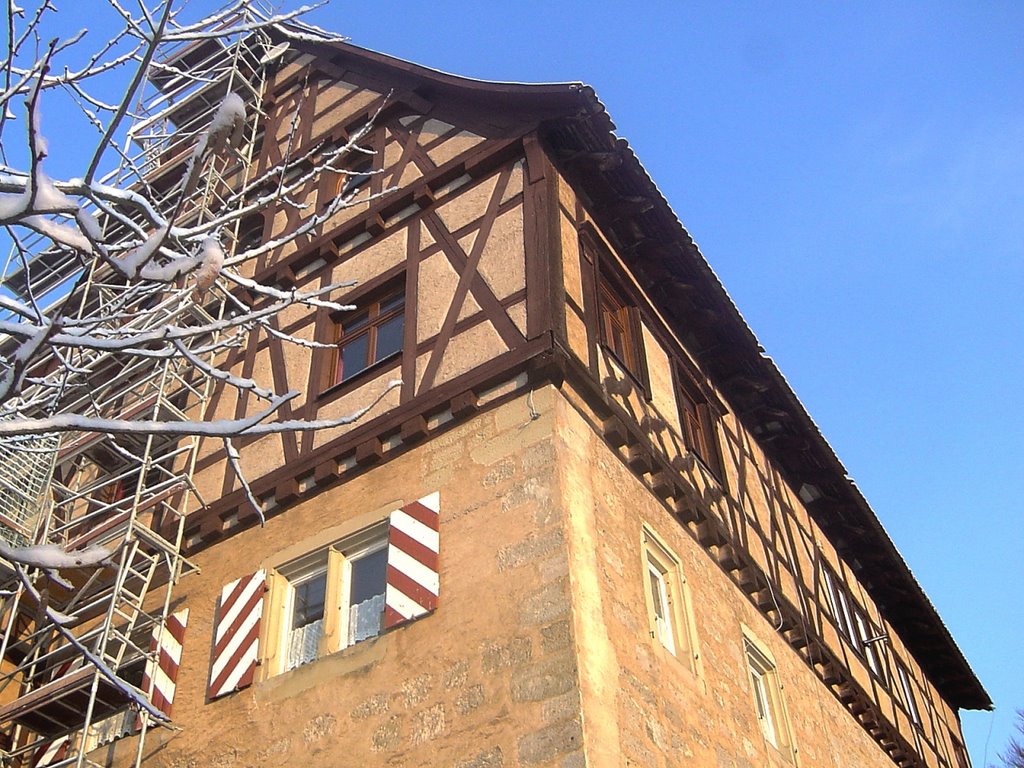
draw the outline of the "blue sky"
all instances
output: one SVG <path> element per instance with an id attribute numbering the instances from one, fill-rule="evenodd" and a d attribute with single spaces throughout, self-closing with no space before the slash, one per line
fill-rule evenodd
<path id="1" fill-rule="evenodd" d="M 333 5 L 313 18 L 359 44 L 443 70 L 480 78 L 522 81 L 583 80 L 591 85 L 695 239 L 748 321 L 862 489 L 996 703 L 996 713 L 964 712 L 967 741 L 976 768 L 993 761 L 1011 733 L 1014 709 L 1024 707 L 1024 536 L 1020 502 L 1024 325 L 1024 3 L 839 3 L 653 2 L 629 10 L 622 3 L 453 2 Z"/>
<path id="2" fill-rule="evenodd" d="M 1024 8 L 1022 2 L 835 3 L 651 2 L 630 10 L 622 3 L 460 2 L 347 4 L 336 1 L 310 20 L 351 37 L 352 42 L 439 69 L 486 79 L 525 81 L 585 81 L 591 85 L 695 239 L 748 321 L 857 481 L 997 704 L 996 713 L 964 713 L 967 741 L 976 768 L 993 761 L 1012 729 L 1014 708 L 1024 707 L 1024 542 L 1019 495 L 1024 328 L 1020 303 L 1024 282 Z M 68 4 L 63 17 L 69 27 L 89 26 L 89 3 Z"/>

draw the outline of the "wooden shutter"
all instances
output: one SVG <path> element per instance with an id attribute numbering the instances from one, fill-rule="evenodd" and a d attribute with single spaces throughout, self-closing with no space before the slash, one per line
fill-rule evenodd
<path id="1" fill-rule="evenodd" d="M 251 685 L 259 659 L 259 636 L 266 590 L 267 574 L 263 569 L 231 582 L 222 589 L 214 632 L 214 640 L 208 698 L 214 699 Z"/>
<path id="2" fill-rule="evenodd" d="M 180 663 L 185 630 L 190 610 L 186 608 L 165 618 L 162 633 L 159 626 L 154 628 L 151 646 L 151 651 L 157 652 L 155 657 L 147 660 L 142 683 L 142 690 L 147 693 L 152 704 L 166 715 L 170 716 L 176 688 L 176 681 Z"/>
<path id="3" fill-rule="evenodd" d="M 45 768 L 64 760 L 67 754 L 69 745 L 69 737 L 65 736 L 43 745 L 36 750 L 33 756 L 31 764 L 32 768 Z"/>
<path id="4" fill-rule="evenodd" d="M 425 615 L 437 609 L 439 590 L 439 494 L 436 492 L 392 512 L 389 519 L 387 580 L 385 603 L 385 630 Z"/>

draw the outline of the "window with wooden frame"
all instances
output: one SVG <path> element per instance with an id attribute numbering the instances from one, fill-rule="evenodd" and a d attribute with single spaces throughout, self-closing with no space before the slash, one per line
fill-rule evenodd
<path id="1" fill-rule="evenodd" d="M 750 637 L 745 636 L 743 640 L 748 677 L 750 682 L 756 719 L 764 739 L 790 762 L 794 762 L 794 750 L 775 662 L 763 648 Z"/>
<path id="2" fill-rule="evenodd" d="M 840 635 L 854 646 L 856 638 L 849 599 L 838 575 L 828 566 L 821 563 L 821 575 L 830 609 L 836 628 Z"/>
<path id="3" fill-rule="evenodd" d="M 675 372 L 676 382 L 676 395 L 683 441 L 686 446 L 717 479 L 724 479 L 716 432 L 716 421 L 715 414 L 707 400 L 687 375 L 677 367 Z"/>
<path id="4" fill-rule="evenodd" d="M 886 684 L 885 672 L 880 645 L 887 637 L 878 626 L 871 621 L 863 610 L 855 605 L 854 610 L 854 619 L 856 626 L 859 649 L 869 668 L 882 682 Z"/>
<path id="5" fill-rule="evenodd" d="M 353 149 L 343 169 L 339 174 L 336 196 L 344 198 L 357 196 L 360 192 L 369 189 L 374 173 L 374 155 L 370 150 Z"/>
<path id="6" fill-rule="evenodd" d="M 279 607 L 280 625 L 278 629 L 277 652 L 272 660 L 272 674 L 294 669 L 327 654 L 380 634 L 383 628 L 387 563 L 387 525 L 380 525 L 280 567 L 270 575 L 271 598 Z"/>
<path id="7" fill-rule="evenodd" d="M 695 671 L 697 658 L 692 613 L 678 559 L 648 527 L 644 526 L 642 533 L 643 557 L 643 581 L 650 626 L 651 637 L 670 653 L 684 661 Z"/>
<path id="8" fill-rule="evenodd" d="M 909 672 L 905 664 L 898 659 L 894 662 L 900 687 L 901 697 L 905 706 L 910 719 L 914 726 L 921 727 L 921 720 Z"/>
<path id="9" fill-rule="evenodd" d="M 372 295 L 366 301 L 356 300 L 357 309 L 336 316 L 337 350 L 333 383 L 337 384 L 348 381 L 364 371 L 400 354 L 403 347 L 405 323 L 405 292 L 404 281 L 399 281 Z"/>
<path id="10" fill-rule="evenodd" d="M 353 646 L 437 611 L 440 595 L 440 494 L 435 492 L 400 507 L 379 518 L 375 515 L 358 526 L 342 525 L 332 536 L 325 531 L 311 540 L 309 548 L 301 546 L 275 567 L 262 567 L 222 586 L 215 621 L 207 698 L 211 701 L 241 690 L 260 680 L 300 668 L 323 656 Z"/>
<path id="11" fill-rule="evenodd" d="M 643 343 L 638 309 L 633 303 L 627 300 L 623 291 L 602 273 L 598 282 L 598 301 L 600 320 L 600 335 L 601 343 L 632 376 L 643 386 L 645 385 Z"/>

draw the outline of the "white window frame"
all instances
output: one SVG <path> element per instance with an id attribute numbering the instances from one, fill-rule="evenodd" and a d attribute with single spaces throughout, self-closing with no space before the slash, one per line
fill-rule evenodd
<path id="1" fill-rule="evenodd" d="M 274 676 L 308 664 L 355 644 L 352 637 L 350 596 L 353 564 L 362 558 L 386 549 L 388 545 L 388 524 L 382 522 L 296 558 L 270 571 L 269 577 L 272 625 L 269 629 L 270 646 L 264 660 L 267 676 Z M 291 658 L 292 628 L 295 605 L 295 587 L 322 574 L 326 577 L 323 623 L 316 655 L 295 664 Z M 380 632 L 384 632 L 382 619 Z"/>
<path id="2" fill-rule="evenodd" d="M 652 615 L 655 636 L 670 653 L 676 656 L 675 629 L 672 619 L 672 605 L 666 580 L 669 574 L 663 571 L 660 564 L 647 552 L 648 585 L 652 607 Z"/>
<path id="3" fill-rule="evenodd" d="M 909 672 L 903 662 L 897 660 L 895 664 L 903 698 L 906 707 L 912 723 L 915 727 L 920 728 L 922 724 L 910 677 Z"/>
<path id="4" fill-rule="evenodd" d="M 648 614 L 650 635 L 657 645 L 685 663 L 698 677 L 702 677 L 695 626 L 687 584 L 678 559 L 648 525 L 642 527 L 642 578 L 644 597 Z M 659 601 L 661 605 L 660 614 L 657 605 Z"/>
<path id="5" fill-rule="evenodd" d="M 791 732 L 776 664 L 765 647 L 750 634 L 744 626 L 743 647 L 747 677 L 750 682 L 753 707 L 758 726 L 766 742 L 789 762 L 796 764 L 796 752 Z"/>

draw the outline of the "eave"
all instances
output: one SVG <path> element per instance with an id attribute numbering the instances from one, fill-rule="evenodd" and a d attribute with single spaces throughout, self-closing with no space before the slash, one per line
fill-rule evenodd
<path id="1" fill-rule="evenodd" d="M 614 124 L 592 90 L 586 86 L 576 91 L 590 118 L 569 117 L 545 123 L 542 133 L 563 175 L 586 196 L 592 213 L 655 303 L 732 406 L 736 414 L 781 471 L 794 492 L 805 492 L 809 511 L 944 697 L 959 708 L 991 709 L 992 702 L 931 603 L 858 488 L 774 362 L 767 355 L 703 255 L 625 140 L 616 136 Z M 625 206 L 629 216 L 616 215 Z"/>

